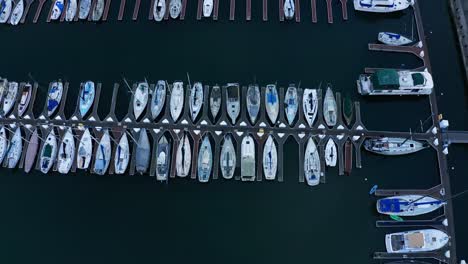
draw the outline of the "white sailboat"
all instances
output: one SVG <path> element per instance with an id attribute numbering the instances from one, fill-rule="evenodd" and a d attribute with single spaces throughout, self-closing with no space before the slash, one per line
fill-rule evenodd
<path id="1" fill-rule="evenodd" d="M 222 146 L 220 158 L 220 164 L 222 175 L 225 179 L 230 179 L 233 177 L 236 167 L 236 154 L 234 146 L 232 142 L 231 136 L 228 134 L 224 136 L 224 142 Z"/>
<path id="2" fill-rule="evenodd" d="M 96 0 L 96 4 L 94 9 L 92 13 L 92 21 L 96 22 L 100 20 L 101 20 L 103 14 L 104 8 L 105 3 L 104 0 Z"/>
<path id="3" fill-rule="evenodd" d="M 307 146 L 305 151 L 304 162 L 304 169 L 306 181 L 309 186 L 315 186 L 319 184 L 320 182 L 321 170 L 320 159 L 317 148 L 313 139 L 310 137 L 308 141 Z"/>
<path id="4" fill-rule="evenodd" d="M 379 32 L 378 35 L 378 40 L 383 43 L 387 45 L 394 46 L 400 46 L 409 44 L 413 42 L 412 40 L 400 34 L 389 32 Z"/>
<path id="5" fill-rule="evenodd" d="M 366 150 L 377 154 L 390 156 L 411 154 L 419 151 L 429 146 L 420 142 L 406 138 L 390 138 L 386 137 L 384 138 L 366 139 L 363 145 Z"/>
<path id="6" fill-rule="evenodd" d="M 434 251 L 440 249 L 446 245 L 449 240 L 449 236 L 445 232 L 435 229 L 425 229 L 421 230 L 418 230 L 386 234 L 385 239 L 386 248 L 388 253 L 406 253 L 425 252 Z"/>
<path id="7" fill-rule="evenodd" d="M 79 3 L 79 19 L 86 19 L 88 16 L 90 12 L 91 6 L 91 0 L 80 0 Z"/>
<path id="8" fill-rule="evenodd" d="M 14 8 L 13 9 L 12 14 L 11 12 L 10 23 L 12 25 L 18 25 L 23 15 L 24 11 L 24 1 L 22 0 L 18 0 L 18 1 Z"/>
<path id="9" fill-rule="evenodd" d="M 205 136 L 200 147 L 198 158 L 198 162 L 197 164 L 198 168 L 197 173 L 198 171 L 198 178 L 199 182 L 205 183 L 208 182 L 211 174 L 212 167 L 213 161 L 213 157 L 211 144 L 209 139 L 208 136 Z"/>
<path id="10" fill-rule="evenodd" d="M 201 109 L 204 102 L 204 99 L 203 86 L 200 82 L 196 82 L 190 92 L 190 100 L 189 105 L 191 117 L 193 122 L 196 120 L 199 114 Z"/>
<path id="11" fill-rule="evenodd" d="M 147 82 L 140 82 L 137 87 L 134 93 L 133 101 L 134 115 L 136 120 L 138 120 L 145 109 L 147 105 L 149 92 L 149 87 Z"/>
<path id="12" fill-rule="evenodd" d="M 266 111 L 268 116 L 270 120 L 273 125 L 276 124 L 279 112 L 279 98 L 278 93 L 276 87 L 277 86 L 273 84 L 269 84 L 266 88 L 265 101 Z"/>
<path id="13" fill-rule="evenodd" d="M 246 100 L 247 104 L 247 112 L 249 116 L 252 125 L 254 125 L 257 119 L 260 109 L 261 100 L 260 95 L 260 91 L 258 85 L 249 85 L 247 92 Z"/>
<path id="14" fill-rule="evenodd" d="M 72 164 L 74 160 L 75 150 L 75 145 L 73 133 L 71 128 L 68 128 L 63 138 L 58 151 L 57 164 L 57 169 L 59 173 L 66 174 L 70 171 Z"/>
<path id="15" fill-rule="evenodd" d="M 204 0 L 203 3 L 203 16 L 206 17 L 210 17 L 213 10 L 213 0 Z"/>
<path id="16" fill-rule="evenodd" d="M 213 120 L 217 120 L 216 119 L 221 108 L 222 98 L 221 100 L 222 95 L 221 94 L 221 90 L 219 86 L 218 85 L 214 85 L 216 86 L 213 86 L 210 92 L 210 109 Z"/>
<path id="17" fill-rule="evenodd" d="M 83 134 L 80 141 L 78 148 L 77 155 L 77 168 L 80 169 L 88 169 L 91 160 L 92 154 L 92 140 L 91 135 L 89 129 L 86 129 Z"/>
<path id="18" fill-rule="evenodd" d="M 109 166 L 111 157 L 111 145 L 109 131 L 105 129 L 103 136 L 102 136 L 97 149 L 95 158 L 94 169 L 94 173 L 98 174 L 99 175 L 104 175 L 106 172 Z"/>
<path id="19" fill-rule="evenodd" d="M 17 165 L 21 156 L 23 145 L 21 131 L 20 127 L 18 126 L 10 142 L 6 156 L 7 160 L 7 167 L 10 168 L 15 168 Z"/>
<path id="20" fill-rule="evenodd" d="M 166 11 L 166 0 L 156 0 L 156 1 L 153 8 L 153 16 L 155 20 L 155 21 L 159 22 L 162 21 L 165 15 Z"/>
<path id="21" fill-rule="evenodd" d="M 316 118 L 318 108 L 318 104 L 317 91 L 314 89 L 304 89 L 303 98 L 303 110 L 305 118 L 310 127 L 312 127 L 314 122 Z"/>
<path id="22" fill-rule="evenodd" d="M 57 139 L 54 130 L 53 128 L 47 137 L 42 148 L 40 158 L 40 169 L 42 173 L 47 174 L 52 167 L 52 166 L 56 159 L 57 153 Z"/>
<path id="23" fill-rule="evenodd" d="M 292 126 L 296 117 L 298 109 L 298 99 L 297 90 L 295 86 L 289 86 L 286 92 L 284 105 L 286 117 L 287 117 L 288 123 L 291 127 Z"/>
<path id="24" fill-rule="evenodd" d="M 68 22 L 69 22 L 73 21 L 76 15 L 77 11 L 77 0 L 69 0 L 65 16 L 65 20 Z"/>
<path id="25" fill-rule="evenodd" d="M 58 20 L 60 17 L 64 8 L 64 0 L 55 0 L 55 1 L 52 12 L 51 16 L 51 20 Z"/>
<path id="26" fill-rule="evenodd" d="M 80 96 L 79 107 L 81 117 L 83 118 L 86 116 L 94 102 L 95 94 L 95 86 L 94 82 L 90 81 L 87 81 L 81 88 L 79 96 Z"/>
<path id="27" fill-rule="evenodd" d="M 255 169 L 256 165 L 255 150 L 255 146 L 254 139 L 249 135 L 248 135 L 243 138 L 241 148 L 241 180 L 244 181 L 254 181 L 256 176 Z"/>
<path id="28" fill-rule="evenodd" d="M 168 179 L 169 172 L 170 168 L 171 154 L 171 146 L 165 135 L 163 134 L 160 139 L 158 143 L 157 150 L 157 159 L 156 164 L 157 162 L 156 174 L 157 180 L 162 181 L 167 181 Z"/>
<path id="29" fill-rule="evenodd" d="M 20 101 L 18 107 L 18 116 L 22 117 L 26 111 L 29 105 L 31 97 L 32 89 L 32 85 L 28 83 L 24 85 L 23 90 L 21 94 Z"/>
<path id="30" fill-rule="evenodd" d="M 228 83 L 226 86 L 226 96 L 227 100 L 226 105 L 228 116 L 230 117 L 232 125 L 233 124 L 235 124 L 240 112 L 240 97 L 239 84 L 235 83 Z"/>
<path id="31" fill-rule="evenodd" d="M 191 158 L 192 156 L 190 143 L 188 138 L 186 134 L 184 133 L 183 137 L 179 143 L 176 155 L 176 168 L 177 176 L 181 177 L 185 177 L 189 174 L 191 165 Z"/>
<path id="32" fill-rule="evenodd" d="M 327 85 L 327 88 L 324 100 L 323 107 L 323 113 L 326 124 L 330 127 L 332 127 L 336 125 L 337 119 L 337 104 L 332 90 L 330 85 Z"/>
<path id="33" fill-rule="evenodd" d="M 13 1 L 11 0 L 0 0 L 0 23 L 2 23 L 2 24 L 7 22 L 11 14 L 13 7 Z"/>
<path id="34" fill-rule="evenodd" d="M 292 19 L 293 19 L 295 12 L 295 7 L 294 0 L 285 0 L 284 2 L 284 6 L 283 6 L 285 18 L 289 20 Z"/>
<path id="35" fill-rule="evenodd" d="M 170 0 L 169 11 L 170 11 L 170 15 L 172 19 L 175 19 L 180 15 L 182 7 L 182 4 L 181 0 Z"/>
<path id="36" fill-rule="evenodd" d="M 6 116 L 9 114 L 13 107 L 16 101 L 18 90 L 18 83 L 16 82 L 10 82 L 6 85 L 8 85 L 8 90 L 6 91 L 6 95 L 4 96 L 3 107 L 3 111 L 2 116 Z"/>
<path id="37" fill-rule="evenodd" d="M 63 83 L 60 81 L 56 82 L 53 82 L 48 92 L 47 103 L 48 117 L 51 117 L 57 110 L 59 106 L 62 99 L 63 91 Z"/>
<path id="38" fill-rule="evenodd" d="M 267 140 L 264 146 L 263 157 L 263 165 L 264 175 L 266 180 L 274 180 L 276 176 L 277 170 L 277 148 L 272 136 L 270 135 Z"/>
<path id="39" fill-rule="evenodd" d="M 118 144 L 116 150 L 114 161 L 115 173 L 118 174 L 124 174 L 128 166 L 130 159 L 130 155 L 129 144 L 126 132 L 124 132 L 120 139 Z"/>
<path id="40" fill-rule="evenodd" d="M 377 200 L 376 206 L 379 213 L 388 215 L 407 216 L 416 216 L 426 214 L 434 211 L 446 204 L 446 202 L 429 196 L 415 195 L 402 195 L 398 196 L 387 197 Z"/>
<path id="41" fill-rule="evenodd" d="M 182 112 L 184 104 L 184 91 L 183 82 L 179 81 L 173 82 L 173 86 L 170 99 L 170 106 L 171 116 L 174 122 L 177 122 Z"/>
<path id="42" fill-rule="evenodd" d="M 335 167 L 337 162 L 337 148 L 335 143 L 332 138 L 329 138 L 325 147 L 325 162 L 327 166 L 331 167 Z"/>
<path id="43" fill-rule="evenodd" d="M 3 161 L 3 159 L 4 159 L 8 149 L 9 142 L 7 137 L 5 128 L 2 126 L 0 129 L 0 165 Z"/>
<path id="44" fill-rule="evenodd" d="M 381 13 L 387 13 L 399 11 L 406 9 L 410 6 L 414 5 L 414 0 L 354 0 L 354 9 L 358 11 L 370 12 Z"/>
<path id="45" fill-rule="evenodd" d="M 164 108 L 166 99 L 166 82 L 162 80 L 159 80 L 156 85 L 152 94 L 151 107 L 151 112 L 153 120 L 157 118 L 161 113 Z"/>

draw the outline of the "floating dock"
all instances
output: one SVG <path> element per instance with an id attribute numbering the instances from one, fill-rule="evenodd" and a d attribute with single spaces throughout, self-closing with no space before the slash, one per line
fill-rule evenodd
<path id="1" fill-rule="evenodd" d="M 235 18 L 235 0 L 230 0 L 230 7 L 229 20 L 233 21 Z"/>
<path id="2" fill-rule="evenodd" d="M 279 19 L 281 22 L 284 21 L 284 0 L 280 0 L 278 1 L 279 3 Z"/>
<path id="3" fill-rule="evenodd" d="M 263 21 L 268 21 L 268 0 L 263 0 L 262 10 L 263 12 Z"/>
<path id="4" fill-rule="evenodd" d="M 317 15 L 316 0 L 311 0 L 311 7 L 312 21 L 313 23 L 317 23 Z"/>
<path id="5" fill-rule="evenodd" d="M 249 21 L 251 20 L 251 0 L 246 0 L 246 20 Z"/>
<path id="6" fill-rule="evenodd" d="M 328 23 L 332 24 L 333 23 L 333 19 L 332 4 L 332 0 L 326 0 L 327 6 L 327 11 Z"/>
<path id="7" fill-rule="evenodd" d="M 107 21 L 109 11 L 112 0 L 107 0 L 105 4 L 105 6 L 103 14 L 102 21 Z"/>
<path id="8" fill-rule="evenodd" d="M 301 11 L 300 0 L 295 0 L 295 16 L 296 22 L 300 22 L 301 18 Z"/>
<path id="9" fill-rule="evenodd" d="M 219 3 L 219 0 L 214 0 L 213 18 L 213 20 L 218 20 Z"/>
<path id="10" fill-rule="evenodd" d="M 132 19 L 135 21 L 137 20 L 139 12 L 141 1 L 142 0 L 137 0 L 135 1 L 135 5 L 134 7 Z"/>
<path id="11" fill-rule="evenodd" d="M 118 21 L 122 21 L 123 19 L 125 9 L 126 1 L 127 0 L 121 0 L 119 10 L 118 17 Z"/>
<path id="12" fill-rule="evenodd" d="M 187 4 L 187 0 L 182 0 L 182 7 L 180 16 L 180 20 L 184 20 L 185 18 Z"/>
<path id="13" fill-rule="evenodd" d="M 35 0 L 26 0 L 25 7 L 22 17 L 20 21 L 21 24 L 24 24 L 27 16 L 29 12 L 31 6 L 34 1 Z"/>
<path id="14" fill-rule="evenodd" d="M 347 0 L 340 0 L 342 7 L 342 16 L 343 20 L 348 20 L 347 5 Z"/>
<path id="15" fill-rule="evenodd" d="M 201 20 L 202 16 L 203 8 L 203 0 L 198 0 L 197 10 L 197 14 L 196 18 L 197 20 Z"/>
<path id="16" fill-rule="evenodd" d="M 33 23 L 37 23 L 38 20 L 42 10 L 43 6 L 46 1 L 47 0 L 39 0 L 38 8 L 36 10 L 35 17 L 34 15 Z"/>

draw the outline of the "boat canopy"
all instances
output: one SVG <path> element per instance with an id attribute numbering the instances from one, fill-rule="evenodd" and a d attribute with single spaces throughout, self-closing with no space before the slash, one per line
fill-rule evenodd
<path id="1" fill-rule="evenodd" d="M 424 78 L 423 74 L 419 73 L 412 73 L 411 76 L 413 80 L 413 84 L 416 86 L 425 84 L 425 76 Z"/>
<path id="2" fill-rule="evenodd" d="M 44 148 L 44 150 L 43 157 L 48 158 L 50 158 L 52 155 L 52 146 L 50 144 L 46 144 Z"/>
<path id="3" fill-rule="evenodd" d="M 390 88 L 397 89 L 400 87 L 399 78 L 398 72 L 396 70 L 388 69 L 384 69 L 380 70 L 377 70 L 371 77 L 372 84 L 375 90 L 376 89 L 386 89 Z"/>

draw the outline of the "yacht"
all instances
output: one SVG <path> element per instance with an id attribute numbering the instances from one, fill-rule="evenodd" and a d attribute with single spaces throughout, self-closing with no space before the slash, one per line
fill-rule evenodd
<path id="1" fill-rule="evenodd" d="M 23 90 L 21 94 L 20 101 L 18 107 L 18 116 L 21 117 L 23 116 L 27 109 L 29 105 L 31 97 L 32 89 L 32 85 L 28 83 L 24 85 Z"/>
<path id="2" fill-rule="evenodd" d="M 41 153 L 40 156 L 40 169 L 42 173 L 47 174 L 52 167 L 52 166 L 55 161 L 57 154 L 57 139 L 54 130 L 53 128 L 47 137 L 42 147 Z"/>
<path id="3" fill-rule="evenodd" d="M 80 0 L 79 3 L 79 19 L 86 19 L 88 16 L 90 12 L 91 6 L 91 0 Z"/>
<path id="4" fill-rule="evenodd" d="M 429 196 L 415 195 L 403 195 L 397 196 L 387 197 L 377 200 L 377 211 L 382 214 L 390 215 L 405 216 L 416 216 L 429 213 L 434 211 L 438 209 L 445 204 L 445 202 L 435 198 Z"/>
<path id="5" fill-rule="evenodd" d="M 414 4 L 414 0 L 354 0 L 354 9 L 358 11 L 372 12 L 379 13 L 387 13 L 399 11 L 406 9 Z"/>
<path id="6" fill-rule="evenodd" d="M 294 0 L 284 0 L 284 6 L 283 6 L 285 18 L 289 20 L 293 19 L 295 11 L 295 7 Z"/>
<path id="7" fill-rule="evenodd" d="M 247 103 L 247 111 L 249 115 L 250 119 L 252 125 L 254 125 L 257 119 L 260 108 L 261 99 L 260 98 L 260 91 L 258 85 L 249 85 L 247 92 L 247 99 L 246 97 Z"/>
<path id="8" fill-rule="evenodd" d="M 190 170 L 191 162 L 191 148 L 189 140 L 185 132 L 182 138 L 179 142 L 176 155 L 176 168 L 177 176 L 181 177 L 185 177 L 189 174 Z"/>
<path id="9" fill-rule="evenodd" d="M 2 24 L 7 22 L 11 14 L 13 7 L 13 1 L 11 0 L 0 0 L 0 23 L 2 23 Z"/>
<path id="10" fill-rule="evenodd" d="M 274 180 L 276 176 L 277 170 L 277 148 L 272 136 L 270 135 L 267 140 L 264 146 L 263 157 L 263 169 L 266 181 L 267 180 Z"/>
<path id="11" fill-rule="evenodd" d="M 53 20 L 58 20 L 60 17 L 64 8 L 64 0 L 55 0 L 55 1 L 52 12 L 50 19 Z"/>
<path id="12" fill-rule="evenodd" d="M 308 141 L 307 146 L 305 151 L 304 162 L 304 167 L 305 177 L 308 185 L 310 186 L 314 186 L 318 185 L 320 181 L 321 171 L 321 167 L 319 154 L 316 145 L 313 140 L 311 136 Z"/>
<path id="13" fill-rule="evenodd" d="M 199 114 L 204 102 L 204 97 L 203 86 L 200 82 L 196 82 L 192 88 L 190 92 L 190 101 L 189 106 L 191 117 L 193 122 L 195 122 Z"/>
<path id="14" fill-rule="evenodd" d="M 276 123 L 278 117 L 279 111 L 279 98 L 278 93 L 276 87 L 276 85 L 272 84 L 268 85 L 267 85 L 266 89 L 265 100 L 266 111 L 268 116 L 270 120 L 273 125 Z"/>
<path id="15" fill-rule="evenodd" d="M 203 3 L 203 16 L 206 17 L 210 17 L 212 13 L 213 9 L 213 0 L 204 0 Z"/>
<path id="16" fill-rule="evenodd" d="M 198 158 L 198 178 L 199 182 L 205 183 L 208 182 L 211 174 L 212 167 L 213 161 L 213 157 L 211 145 L 210 141 L 208 136 L 205 136 L 200 147 Z"/>
<path id="17" fill-rule="evenodd" d="M 182 7 L 182 3 L 181 0 L 170 0 L 169 9 L 171 18 L 174 19 L 175 19 L 180 15 Z"/>
<path id="18" fill-rule="evenodd" d="M 162 80 L 159 80 L 156 85 L 152 94 L 151 107 L 151 112 L 153 120 L 154 120 L 160 115 L 163 110 L 165 105 L 166 95 L 166 81 Z"/>
<path id="19" fill-rule="evenodd" d="M 183 82 L 179 81 L 175 81 L 177 82 L 174 82 L 171 94 L 170 102 L 170 106 L 171 116 L 174 122 L 177 122 L 182 112 L 184 104 L 184 91 Z"/>
<path id="20" fill-rule="evenodd" d="M 254 139 L 249 135 L 248 135 L 243 138 L 241 148 L 241 180 L 244 181 L 254 181 L 256 176 L 255 170 L 256 166 L 255 150 L 255 146 Z"/>
<path id="21" fill-rule="evenodd" d="M 116 174 L 124 174 L 128 166 L 130 159 L 130 152 L 129 143 L 126 130 L 124 131 L 120 139 L 115 151 L 114 163 L 115 171 Z"/>
<path id="22" fill-rule="evenodd" d="M 57 164 L 57 169 L 59 173 L 66 174 L 70 171 L 72 164 L 74 160 L 75 150 L 75 143 L 73 133 L 71 128 L 68 128 L 63 138 L 58 151 Z"/>
<path id="23" fill-rule="evenodd" d="M 337 105 L 333 92 L 331 88 L 331 85 L 327 85 L 327 88 L 324 100 L 323 107 L 323 113 L 326 124 L 330 127 L 332 127 L 336 125 L 337 119 Z"/>
<path id="24" fill-rule="evenodd" d="M 303 98 L 303 110 L 305 118 L 310 127 L 312 127 L 314 122 L 316 118 L 318 108 L 318 104 L 317 91 L 314 89 L 306 89 L 308 88 L 304 89 Z"/>
<path id="25" fill-rule="evenodd" d="M 47 104 L 48 116 L 49 117 L 50 117 L 55 113 L 59 106 L 62 98 L 63 90 L 63 83 L 60 81 L 56 82 L 53 82 L 48 92 Z"/>
<path id="26" fill-rule="evenodd" d="M 423 71 L 393 70 L 395 69 L 380 69 L 371 74 L 361 74 L 357 82 L 358 92 L 363 95 L 427 95 L 431 94 L 434 86 L 432 76 L 427 69 Z"/>
<path id="27" fill-rule="evenodd" d="M 109 132 L 108 130 L 105 130 L 102 137 L 101 138 L 95 155 L 94 172 L 95 173 L 99 175 L 104 175 L 106 172 L 109 166 L 111 157 L 111 144 Z"/>
<path id="28" fill-rule="evenodd" d="M 155 21 L 159 22 L 162 21 L 165 15 L 166 11 L 166 0 L 156 0 L 156 1 L 153 8 L 153 16 L 155 20 Z"/>
<path id="29" fill-rule="evenodd" d="M 141 129 L 140 132 L 139 138 L 136 150 L 136 171 L 141 174 L 142 174 L 146 173 L 149 167 L 151 155 L 151 151 L 150 144 L 146 129 Z"/>
<path id="30" fill-rule="evenodd" d="M 29 173 L 33 167 L 35 163 L 36 158 L 39 146 L 39 144 L 38 129 L 35 129 L 29 140 L 29 141 L 26 152 L 24 162 L 24 169 L 26 173 Z"/>
<path id="31" fill-rule="evenodd" d="M 239 84 L 235 83 L 228 83 L 226 87 L 226 94 L 227 102 L 226 104 L 228 116 L 231 118 L 231 121 L 233 125 L 235 124 L 240 112 L 240 101 Z"/>
<path id="32" fill-rule="evenodd" d="M 91 160 L 92 154 L 92 138 L 89 129 L 86 128 L 82 136 L 78 147 L 77 156 L 77 168 L 80 169 L 88 169 Z"/>
<path id="33" fill-rule="evenodd" d="M 236 154 L 234 146 L 232 142 L 231 136 L 227 133 L 224 137 L 224 142 L 222 146 L 220 158 L 220 164 L 222 175 L 225 179 L 230 179 L 233 177 L 236 167 Z"/>
<path id="34" fill-rule="evenodd" d="M 337 163 L 337 148 L 335 143 L 332 138 L 329 138 L 326 144 L 325 149 L 325 162 L 327 166 L 331 167 L 335 167 Z"/>
<path id="35" fill-rule="evenodd" d="M 140 82 L 137 87 L 134 93 L 133 102 L 133 104 L 135 120 L 138 120 L 145 109 L 147 105 L 149 92 L 149 87 L 147 82 Z"/>
<path id="36" fill-rule="evenodd" d="M 77 1 L 78 0 L 69 0 L 65 16 L 65 21 L 69 22 L 73 21 L 76 15 L 77 11 L 77 6 L 78 8 Z"/>
<path id="37" fill-rule="evenodd" d="M 220 109 L 221 109 L 222 100 L 221 96 L 221 90 L 219 86 L 217 85 L 216 85 L 212 87 L 210 94 L 210 109 L 213 120 L 216 120 L 217 117 Z"/>
<path id="38" fill-rule="evenodd" d="M 12 138 L 8 147 L 7 156 L 6 154 L 7 162 L 7 167 L 10 168 L 15 168 L 17 165 L 20 159 L 22 153 L 23 145 L 21 131 L 20 127 L 18 126 Z"/>
<path id="39" fill-rule="evenodd" d="M 414 153 L 420 151 L 428 146 L 420 142 L 405 138 L 390 138 L 386 137 L 384 138 L 366 139 L 364 142 L 364 147 L 367 151 L 372 152 L 378 154 L 391 156 L 394 155 L 402 155 Z"/>
<path id="40" fill-rule="evenodd" d="M 0 164 L 2 163 L 4 159 L 8 149 L 9 142 L 7 137 L 6 130 L 4 126 L 1 126 L 0 131 Z"/>
<path id="41" fill-rule="evenodd" d="M 286 117 L 290 126 L 293 126 L 297 113 L 298 109 L 298 98 L 296 86 L 290 85 L 287 90 L 286 92 L 284 106 Z"/>
<path id="42" fill-rule="evenodd" d="M 101 20 L 103 14 L 104 8 L 105 3 L 104 0 L 95 0 L 96 2 L 96 3 L 95 7 L 92 13 L 92 21 L 96 22 L 100 20 Z"/>
<path id="43" fill-rule="evenodd" d="M 386 235 L 385 240 L 386 248 L 388 253 L 408 253 L 423 252 L 434 251 L 440 249 L 446 245 L 449 240 L 449 236 L 445 232 L 435 229 L 424 229 L 422 230 L 418 230 L 402 232 L 394 233 Z"/>
<path id="44" fill-rule="evenodd" d="M 95 96 L 95 86 L 94 82 L 90 81 L 87 81 L 81 88 L 79 96 L 80 96 L 79 107 L 81 117 L 83 118 L 86 116 L 94 102 Z"/>
<path id="45" fill-rule="evenodd" d="M 12 109 L 16 101 L 18 90 L 18 83 L 16 82 L 10 82 L 6 85 L 8 85 L 8 90 L 6 91 L 6 95 L 4 96 L 3 107 L 3 115 L 4 117 L 8 115 Z"/>
<path id="46" fill-rule="evenodd" d="M 162 181 L 167 181 L 169 177 L 170 166 L 171 156 L 171 146 L 168 141 L 165 135 L 163 134 L 160 139 L 158 143 L 157 150 L 157 163 L 156 174 L 157 180 Z"/>
<path id="47" fill-rule="evenodd" d="M 396 33 L 386 32 L 379 32 L 378 35 L 378 40 L 383 43 L 387 45 L 394 46 L 400 46 L 409 44 L 413 42 L 412 40 L 402 35 Z"/>
<path id="48" fill-rule="evenodd" d="M 11 25 L 18 25 L 23 15 L 24 11 L 24 2 L 23 0 L 19 0 L 13 9 L 13 10 L 11 14 L 10 21 L 9 21 Z"/>

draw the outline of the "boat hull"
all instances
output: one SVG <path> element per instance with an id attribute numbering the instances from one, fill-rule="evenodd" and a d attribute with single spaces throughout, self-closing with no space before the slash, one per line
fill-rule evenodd
<path id="1" fill-rule="evenodd" d="M 130 159 L 130 152 L 128 138 L 126 132 L 123 132 L 123 134 L 120 139 L 117 147 L 115 151 L 116 151 L 114 162 L 115 173 L 118 174 L 124 174 L 128 166 Z"/>
<path id="2" fill-rule="evenodd" d="M 442 207 L 445 203 L 440 200 L 434 198 L 429 196 L 413 195 L 404 195 L 398 196 L 386 197 L 382 199 L 377 200 L 376 206 L 377 210 L 380 214 L 392 215 L 403 216 L 416 216 L 426 214 L 434 211 Z"/>
<path id="3" fill-rule="evenodd" d="M 236 167 L 236 154 L 234 146 L 230 135 L 225 135 L 224 140 L 221 151 L 220 160 L 220 165 L 223 178 L 227 179 L 231 179 L 233 177 Z"/>
<path id="4" fill-rule="evenodd" d="M 271 135 L 270 135 L 267 140 L 264 146 L 263 157 L 263 167 L 264 175 L 266 180 L 273 180 L 276 178 L 277 170 L 277 148 L 275 143 Z"/>
<path id="5" fill-rule="evenodd" d="M 205 136 L 202 143 L 200 147 L 198 158 L 198 164 L 197 162 L 198 168 L 197 170 L 198 174 L 198 178 L 199 182 L 205 183 L 209 181 L 211 175 L 213 159 L 212 149 L 211 144 L 209 138 Z"/>
<path id="6" fill-rule="evenodd" d="M 66 132 L 62 141 L 60 145 L 57 160 L 57 169 L 59 173 L 66 174 L 70 171 L 74 159 L 75 151 L 75 144 L 73 134 L 71 130 L 71 129 Z"/>
<path id="7" fill-rule="evenodd" d="M 276 124 L 279 112 L 279 100 L 278 93 L 276 87 L 276 85 L 267 85 L 266 90 L 265 99 L 265 103 L 266 111 L 270 121 L 273 125 Z"/>
<path id="8" fill-rule="evenodd" d="M 24 163 L 24 169 L 26 173 L 29 173 L 33 167 L 34 166 L 39 147 L 38 131 L 35 129 L 29 140 L 28 146 L 26 151 Z"/>
<path id="9" fill-rule="evenodd" d="M 385 238 L 386 249 L 388 253 L 406 253 L 425 252 L 434 251 L 442 248 L 448 243 L 449 239 L 448 235 L 444 232 L 436 229 L 424 229 L 422 230 L 417 230 L 387 234 Z"/>

